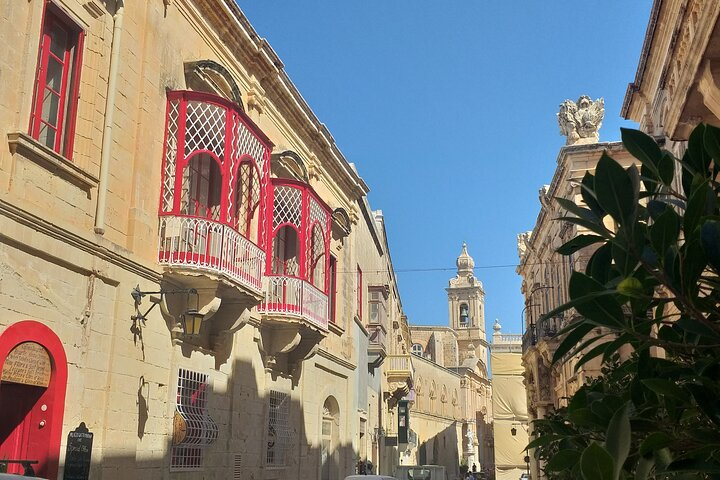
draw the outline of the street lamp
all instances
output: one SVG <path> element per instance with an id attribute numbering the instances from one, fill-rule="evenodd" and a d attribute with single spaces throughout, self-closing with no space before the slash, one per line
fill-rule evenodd
<path id="1" fill-rule="evenodd" d="M 188 308 L 181 316 L 181 324 L 184 334 L 191 337 L 199 335 L 204 315 L 199 310 L 199 295 L 196 289 L 192 288 L 187 289 L 167 290 L 162 290 L 155 292 L 145 292 L 141 291 L 138 284 L 131 292 L 131 295 L 134 300 L 136 312 L 131 318 L 133 322 L 132 330 L 135 331 L 139 330 L 138 320 L 144 325 L 147 319 L 147 315 L 153 310 L 155 306 L 161 303 L 164 295 L 175 294 L 187 294 L 189 303 L 189 295 L 195 295 L 196 299 L 195 308 Z M 139 309 L 143 297 L 148 295 L 161 295 L 158 297 L 151 296 L 149 301 L 153 304 L 143 313 Z"/>

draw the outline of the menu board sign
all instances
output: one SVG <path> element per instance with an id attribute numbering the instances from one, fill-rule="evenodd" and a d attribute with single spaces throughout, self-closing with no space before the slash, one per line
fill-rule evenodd
<path id="1" fill-rule="evenodd" d="M 68 433 L 64 473 L 63 480 L 88 480 L 91 462 L 91 457 L 93 438 L 93 434 L 88 430 L 82 421 L 79 426 L 74 430 Z"/>

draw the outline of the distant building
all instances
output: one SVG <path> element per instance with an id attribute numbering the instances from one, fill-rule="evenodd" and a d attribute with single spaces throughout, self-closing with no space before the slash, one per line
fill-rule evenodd
<path id="1" fill-rule="evenodd" d="M 487 372 L 487 359 L 488 345 L 485 337 L 484 318 L 484 293 L 481 282 L 474 276 L 474 261 L 464 243 L 457 261 L 457 275 L 449 281 L 448 293 L 449 326 L 411 325 L 412 351 L 414 355 L 416 400 L 413 408 L 413 426 L 418 438 L 418 463 L 436 463 L 448 466 L 448 472 L 456 474 L 459 463 L 463 461 L 489 472 L 493 472 L 493 455 L 491 387 Z"/>
<path id="2" fill-rule="evenodd" d="M 530 429 L 524 383 L 524 371 L 521 354 L 522 338 L 520 334 L 503 334 L 497 319 L 494 325 L 493 341 L 490 347 L 491 352 L 490 359 L 493 386 L 492 411 L 494 440 L 495 480 L 516 480 L 529 469 L 529 459 L 525 447 L 528 443 Z"/>

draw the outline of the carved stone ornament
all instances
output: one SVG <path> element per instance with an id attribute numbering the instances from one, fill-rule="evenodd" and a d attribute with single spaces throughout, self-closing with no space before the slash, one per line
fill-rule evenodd
<path id="1" fill-rule="evenodd" d="M 566 145 L 597 143 L 599 140 L 599 134 L 598 132 L 602 125 L 602 121 L 604 117 L 604 101 L 602 98 L 592 101 L 589 96 L 583 95 L 575 102 L 567 100 L 560 104 L 560 109 L 557 115 L 561 135 L 567 136 Z"/>

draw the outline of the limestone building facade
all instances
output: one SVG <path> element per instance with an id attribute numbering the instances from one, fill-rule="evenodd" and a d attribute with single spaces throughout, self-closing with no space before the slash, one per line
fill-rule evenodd
<path id="1" fill-rule="evenodd" d="M 567 400 L 587 379 L 600 375 L 600 360 L 596 359 L 586 363 L 576 370 L 575 366 L 580 355 L 566 358 L 563 362 L 552 364 L 552 359 L 560 340 L 557 334 L 573 317 L 572 311 L 547 319 L 540 319 L 543 315 L 568 301 L 568 283 L 573 270 L 583 271 L 595 248 L 591 246 L 580 250 L 571 256 L 560 255 L 555 251 L 562 245 L 579 234 L 589 232 L 570 223 L 556 220 L 567 214 L 554 199 L 563 198 L 577 202 L 581 202 L 580 185 L 585 172 L 592 172 L 604 151 L 626 168 L 636 160 L 624 150 L 621 142 L 599 142 L 598 130 L 603 116 L 597 114 L 598 104 L 602 105 L 602 99 L 592 102 L 584 95 L 577 102 L 567 101 L 562 104 L 558 118 L 562 133 L 568 136 L 568 144 L 561 148 L 557 158 L 557 166 L 550 184 L 542 187 L 539 192 L 540 209 L 533 229 L 518 236 L 519 263 L 516 271 L 522 278 L 521 291 L 524 297 L 524 331 L 522 339 L 522 352 L 529 422 L 543 418 L 549 412 L 567 404 Z M 572 125 L 580 125 L 583 118 L 593 118 L 596 126 L 593 134 L 584 137 L 568 135 L 574 127 L 567 128 L 568 118 L 580 119 Z M 533 478 L 541 478 L 541 468 L 530 451 L 530 468 Z M 583 113 L 583 103 L 590 113 Z M 567 110 L 574 111 L 569 118 Z"/>
<path id="2" fill-rule="evenodd" d="M 417 460 L 418 464 L 435 463 L 444 464 L 449 473 L 458 475 L 458 466 L 462 462 L 493 475 L 492 389 L 487 370 L 488 346 L 485 336 L 484 317 L 484 293 L 481 282 L 474 276 L 474 261 L 464 244 L 456 262 L 457 272 L 446 290 L 448 295 L 448 326 L 411 325 L 413 362 L 415 367 L 415 403 L 413 407 L 413 428 L 417 435 Z"/>
<path id="3" fill-rule="evenodd" d="M 716 126 L 720 124 L 720 23 L 720 3 L 709 0 L 655 0 L 653 3 L 635 78 L 628 86 L 621 113 L 624 118 L 638 122 L 641 130 L 649 134 L 666 139 L 666 147 L 681 154 L 692 129 L 701 122 Z"/>
<path id="4" fill-rule="evenodd" d="M 411 393 L 414 375 L 409 331 L 392 270 L 382 214 L 367 205 L 367 186 L 285 73 L 281 61 L 232 0 L 0 0 L 0 39 L 5 46 L 0 71 L 0 229 L 0 405 L 5 419 L 0 434 L 0 459 L 33 460 L 39 476 L 59 479 L 71 470 L 97 479 L 156 478 L 336 479 L 354 472 L 358 463 L 373 462 L 375 470 L 390 474 L 402 454 L 395 441 L 397 402 Z M 93 441 L 85 456 L 68 455 L 77 439 Z M 10 472 L 21 471 L 21 465 L 9 464 Z"/>

